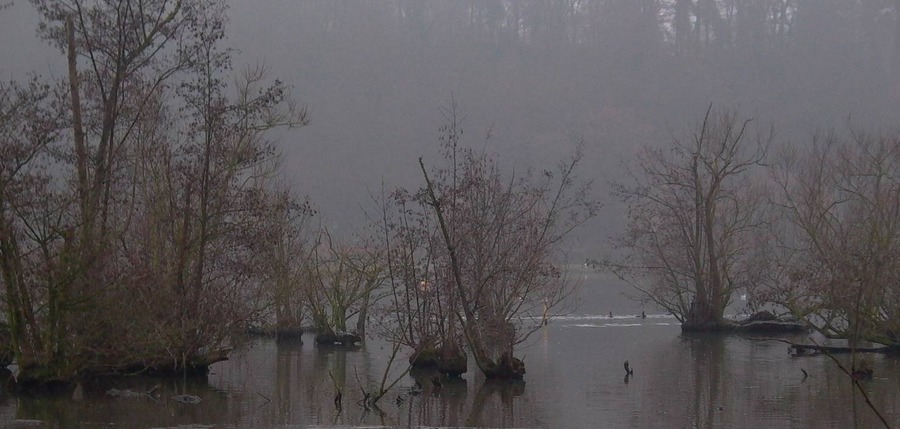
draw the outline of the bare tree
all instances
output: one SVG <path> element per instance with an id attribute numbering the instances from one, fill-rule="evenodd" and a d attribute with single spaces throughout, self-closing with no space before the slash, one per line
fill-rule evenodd
<path id="1" fill-rule="evenodd" d="M 32 3 L 42 15 L 41 34 L 68 57 L 67 125 L 70 131 L 65 137 L 66 145 L 55 148 L 53 152 L 56 172 L 71 168 L 70 190 L 65 188 L 65 176 L 59 174 L 44 180 L 47 192 L 44 203 L 57 202 L 54 206 L 45 207 L 42 225 L 25 221 L 40 210 L 18 213 L 18 229 L 9 231 L 24 239 L 22 248 L 34 246 L 41 250 L 39 260 L 17 256 L 19 266 L 53 274 L 29 288 L 34 300 L 25 300 L 25 294 L 16 294 L 14 312 L 31 315 L 32 339 L 42 338 L 41 345 L 18 336 L 15 345 L 23 382 L 72 378 L 76 370 L 95 365 L 104 352 L 117 349 L 109 346 L 116 325 L 110 321 L 115 318 L 100 316 L 110 292 L 122 284 L 113 245 L 121 240 L 125 218 L 117 218 L 119 208 L 127 207 L 127 193 L 122 181 L 128 145 L 133 142 L 135 127 L 158 110 L 147 107 L 157 100 L 163 82 L 184 67 L 184 58 L 179 58 L 174 40 L 192 43 L 183 30 L 200 12 L 189 13 L 180 2 L 154 1 L 137 7 L 137 2 L 112 4 L 74 1 L 47 2 L 37 0 Z M 47 314 L 40 303 L 44 296 L 48 301 Z M 87 71 L 79 72 L 79 61 L 88 65 Z M 12 264 L 8 269 L 6 275 L 16 275 Z M 107 310 L 120 310 L 114 306 Z"/>
<path id="2" fill-rule="evenodd" d="M 310 260 L 314 238 L 309 224 L 316 213 L 309 201 L 297 200 L 286 187 L 274 193 L 271 212 L 260 219 L 262 236 L 257 238 L 262 245 L 264 282 L 265 294 L 260 295 L 260 325 L 265 332 L 273 332 L 277 338 L 299 337 L 302 332 L 308 285 L 305 281 L 305 273 Z"/>
<path id="3" fill-rule="evenodd" d="M 373 295 L 385 280 L 383 263 L 380 248 L 364 244 L 355 248 L 341 245 L 335 242 L 331 234 L 324 227 L 320 232 L 317 241 L 311 251 L 307 271 L 308 296 L 307 302 L 316 332 L 316 342 L 323 344 L 340 344 L 350 346 L 363 340 L 368 308 L 377 299 Z M 357 320 L 356 328 L 352 333 L 348 327 L 348 323 L 354 316 Z"/>
<path id="4" fill-rule="evenodd" d="M 774 271 L 771 287 L 763 298 L 783 306 L 828 336 L 871 341 L 893 346 L 900 345 L 900 301 L 897 297 L 900 284 L 900 145 L 896 136 L 853 133 L 847 138 L 832 134 L 816 137 L 808 150 L 787 153 L 773 171 L 781 194 L 777 201 L 784 213 L 782 231 L 776 238 L 780 270 Z"/>
<path id="5" fill-rule="evenodd" d="M 764 193 L 751 170 L 763 161 L 773 134 L 754 136 L 748 120 L 740 120 L 733 112 L 716 112 L 710 107 L 698 129 L 688 141 L 676 139 L 668 150 L 648 148 L 641 156 L 633 184 L 615 184 L 615 191 L 628 206 L 628 230 L 617 239 L 617 250 L 623 252 L 621 257 L 608 259 L 600 264 L 634 286 L 644 298 L 662 307 L 681 321 L 685 330 L 719 329 L 725 324 L 724 313 L 735 289 L 752 287 L 761 280 L 755 249 L 759 242 Z"/>
<path id="6" fill-rule="evenodd" d="M 516 379 L 525 375 L 524 363 L 513 356 L 514 345 L 522 341 L 543 324 L 541 317 L 547 307 L 558 305 L 572 287 L 560 266 L 562 259 L 559 246 L 565 235 L 596 214 L 597 205 L 588 195 L 589 183 L 579 183 L 575 172 L 581 157 L 580 150 L 568 160 L 560 163 L 557 171 L 544 171 L 539 180 L 528 174 L 522 176 L 504 175 L 493 157 L 457 145 L 462 132 L 455 102 L 445 110 L 448 123 L 445 127 L 444 145 L 447 167 L 429 174 L 421 158 L 420 163 L 426 185 L 419 198 L 420 204 L 434 214 L 437 239 L 442 245 L 435 246 L 433 286 L 451 293 L 450 310 L 459 322 L 467 344 L 480 370 L 490 378 Z"/>
<path id="7" fill-rule="evenodd" d="M 3 284 L 3 303 L 9 325 L 9 338 L 11 351 L 22 367 L 28 367 L 60 359 L 65 350 L 61 343 L 64 339 L 64 309 L 68 277 L 56 261 L 61 255 L 71 256 L 71 238 L 63 226 L 62 208 L 65 204 L 51 191 L 53 179 L 44 169 L 53 164 L 51 145 L 61 137 L 64 125 L 64 109 L 60 106 L 52 88 L 35 78 L 26 85 L 0 83 L 0 189 L 0 272 Z"/>
<path id="8" fill-rule="evenodd" d="M 69 380 L 77 374 L 154 369 L 168 371 L 204 370 L 211 363 L 225 358 L 236 337 L 257 314 L 266 277 L 260 227 L 278 211 L 272 188 L 278 152 L 264 132 L 276 126 L 297 126 L 306 124 L 305 110 L 294 107 L 282 82 L 266 83 L 264 67 L 250 68 L 233 86 L 224 79 L 231 66 L 229 52 L 217 46 L 223 37 L 224 6 L 215 0 L 91 2 L 34 0 L 34 4 L 42 15 L 41 33 L 68 56 L 67 90 L 36 85 L 27 91 L 0 87 L 0 126 L 4 135 L 0 185 L 0 268 L 21 382 Z"/>
<path id="9" fill-rule="evenodd" d="M 380 219 L 374 222 L 382 235 L 388 281 L 387 297 L 379 307 L 379 333 L 393 343 L 409 347 L 412 351 L 409 361 L 413 368 L 436 367 L 440 372 L 453 376 L 457 376 L 467 371 L 467 358 L 463 347 L 464 341 L 454 310 L 456 301 L 452 290 L 437 279 L 447 278 L 448 272 L 439 272 L 438 258 L 442 242 L 435 233 L 434 219 L 427 207 L 423 207 L 419 198 L 400 188 L 387 196 L 382 193 L 380 212 Z"/>

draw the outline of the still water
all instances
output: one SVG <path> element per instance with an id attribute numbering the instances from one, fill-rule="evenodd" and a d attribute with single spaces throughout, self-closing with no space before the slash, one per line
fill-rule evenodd
<path id="1" fill-rule="evenodd" d="M 126 379 L 112 386 L 82 387 L 73 393 L 54 397 L 0 396 L 0 427 L 43 427 L 50 428 L 103 427 L 256 428 L 359 427 L 616 428 L 881 428 L 881 423 L 833 362 L 824 356 L 790 358 L 785 343 L 722 335 L 682 336 L 676 320 L 649 310 L 647 319 L 639 317 L 642 307 L 607 290 L 589 290 L 579 300 L 581 306 L 534 334 L 519 350 L 527 368 L 524 384 L 487 384 L 472 365 L 462 381 L 433 387 L 429 374 L 402 375 L 398 367 L 387 376 L 401 381 L 379 402 L 379 409 L 364 409 L 360 384 L 368 391 L 379 383 L 388 365 L 390 345 L 374 339 L 358 350 L 348 351 L 318 347 L 307 336 L 302 343 L 260 339 L 228 361 L 214 365 L 207 378 L 182 380 Z M 865 356 L 875 371 L 874 379 L 863 383 L 869 396 L 893 427 L 900 427 L 900 362 L 896 357 Z M 183 393 L 200 397 L 199 404 L 182 404 L 170 398 Z M 335 382 L 345 391 L 340 412 L 334 405 Z M 135 393 L 113 397 L 106 393 L 109 387 Z M 635 376 L 625 379 L 624 360 L 629 360 Z M 158 398 L 137 394 L 155 387 Z M 417 380 L 425 387 L 419 393 L 414 387 Z M 810 375 L 805 380 L 801 368 Z"/>

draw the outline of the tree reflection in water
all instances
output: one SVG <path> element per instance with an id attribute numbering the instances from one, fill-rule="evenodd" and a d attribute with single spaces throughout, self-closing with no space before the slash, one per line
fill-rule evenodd
<path id="1" fill-rule="evenodd" d="M 691 405 L 691 415 L 693 427 L 701 428 L 724 427 L 723 417 L 729 415 L 718 411 L 724 410 L 723 404 L 729 402 L 726 397 L 728 391 L 722 388 L 721 384 L 725 377 L 726 370 L 724 362 L 724 341 L 721 336 L 715 335 L 708 338 L 694 338 L 685 334 L 681 337 L 689 343 L 688 347 L 691 355 L 694 399 Z"/>
<path id="2" fill-rule="evenodd" d="M 719 335 L 678 336 L 677 327 L 641 327 L 571 328 L 550 326 L 524 351 L 530 366 L 526 383 L 492 383 L 475 374 L 464 380 L 439 379 L 440 387 L 431 381 L 437 373 L 425 371 L 402 375 L 402 368 L 395 368 L 389 377 L 401 376 L 401 382 L 374 408 L 364 409 L 360 384 L 370 391 L 380 382 L 389 354 L 389 345 L 373 340 L 357 350 L 318 347 L 308 337 L 305 343 L 258 339 L 251 348 L 214 367 L 208 378 L 179 379 L 127 378 L 96 385 L 84 384 L 77 393 L 70 390 L 54 396 L 0 395 L 0 427 L 23 425 L 14 420 L 41 420 L 44 427 L 79 427 L 95 425 L 138 427 L 179 427 L 206 425 L 237 428 L 390 426 L 395 427 L 589 427 L 598 424 L 610 427 L 731 427 L 866 428 L 880 425 L 875 416 L 854 393 L 849 380 L 825 356 L 790 358 L 783 343 Z M 895 395 L 900 365 L 893 357 L 867 356 L 876 376 L 863 386 L 892 424 L 900 427 L 900 401 Z M 158 399 L 113 397 L 105 393 L 109 388 L 145 392 L 158 384 Z M 200 404 L 181 404 L 169 399 L 182 393 L 201 397 Z M 329 371 L 343 392 L 343 407 L 339 413 L 334 404 L 335 385 Z M 622 362 L 628 358 L 635 374 L 624 384 Z M 800 369 L 810 374 L 805 380 Z"/>

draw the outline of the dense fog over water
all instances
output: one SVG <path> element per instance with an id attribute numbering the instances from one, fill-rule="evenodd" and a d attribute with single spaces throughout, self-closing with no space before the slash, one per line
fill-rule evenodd
<path id="1" fill-rule="evenodd" d="M 764 128 L 775 127 L 778 144 L 806 144 L 813 133 L 857 127 L 871 130 L 893 125 L 900 112 L 900 6 L 891 1 L 785 0 L 517 0 L 417 0 L 351 1 L 314 0 L 231 1 L 226 44 L 237 50 L 235 72 L 246 65 L 267 64 L 271 76 L 292 85 L 295 99 L 310 109 L 311 126 L 279 132 L 277 137 L 284 152 L 283 173 L 299 193 L 309 195 L 327 224 L 343 235 L 360 230 L 366 222 L 361 209 L 372 209 L 371 194 L 379 194 L 381 186 L 420 186 L 417 157 L 436 162 L 438 130 L 443 121 L 439 108 L 455 98 L 465 115 L 463 143 L 499 154 L 502 165 L 519 170 L 551 168 L 572 152 L 578 141 L 585 141 L 586 161 L 581 174 L 596 181 L 595 195 L 607 205 L 600 216 L 584 227 L 573 258 L 595 255 L 623 224 L 620 204 L 608 195 L 608 184 L 643 144 L 667 144 L 673 136 L 687 137 L 709 105 L 735 109 Z M 0 12 L 0 78 L 18 78 L 29 72 L 62 77 L 63 57 L 36 38 L 37 16 L 28 2 L 19 0 Z"/>

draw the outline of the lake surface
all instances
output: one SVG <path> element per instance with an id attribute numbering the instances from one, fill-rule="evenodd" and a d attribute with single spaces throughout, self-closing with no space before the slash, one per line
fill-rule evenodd
<path id="1" fill-rule="evenodd" d="M 49 397 L 0 395 L 0 427 L 70 428 L 79 427 L 279 428 L 346 427 L 613 428 L 873 428 L 882 426 L 848 379 L 827 356 L 791 358 L 784 343 L 737 336 L 710 335 L 696 336 L 682 335 L 677 320 L 646 308 L 648 318 L 640 319 L 641 305 L 621 296 L 622 285 L 589 275 L 578 297 L 579 307 L 534 334 L 519 350 L 528 370 L 523 384 L 486 383 L 472 363 L 463 381 L 436 387 L 430 383 L 431 374 L 402 375 L 398 364 L 387 378 L 399 377 L 400 381 L 379 403 L 379 409 L 365 410 L 359 385 L 371 391 L 380 381 L 388 364 L 390 345 L 373 339 L 356 352 L 317 347 L 309 336 L 301 343 L 260 339 L 228 361 L 214 365 L 208 378 L 169 380 L 136 378 L 117 381 L 113 386 L 80 387 L 75 393 Z M 863 382 L 866 392 L 893 427 L 900 427 L 900 359 L 870 354 L 865 357 L 875 370 L 874 380 Z M 199 404 L 182 404 L 170 398 L 183 393 L 200 397 Z M 335 381 L 345 391 L 340 412 L 334 405 Z M 111 387 L 136 394 L 113 397 L 105 392 Z M 628 359 L 635 375 L 626 380 L 622 363 Z M 157 385 L 158 400 L 139 394 Z M 420 393 L 414 390 L 417 379 L 424 387 Z M 801 342 L 805 336 L 789 338 Z M 801 368 L 810 375 L 805 380 Z"/>

